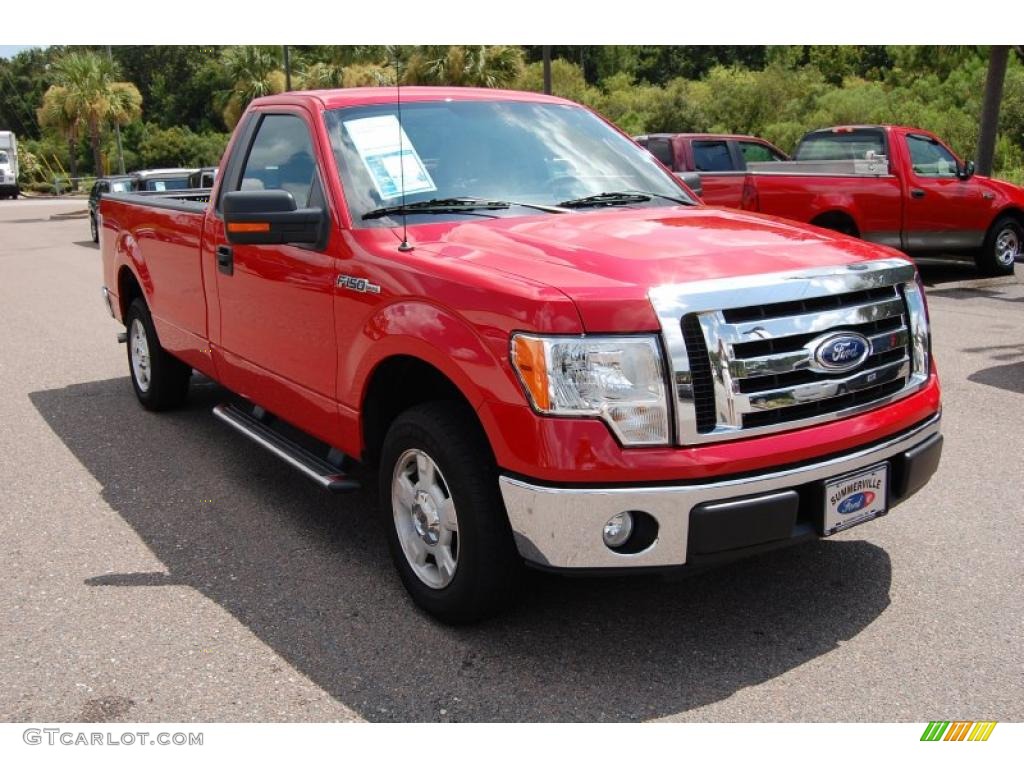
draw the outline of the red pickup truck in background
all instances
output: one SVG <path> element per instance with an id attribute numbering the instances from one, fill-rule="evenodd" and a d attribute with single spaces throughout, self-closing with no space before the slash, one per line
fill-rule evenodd
<path id="1" fill-rule="evenodd" d="M 673 148 L 673 170 L 695 170 L 700 174 L 704 202 L 785 217 L 900 249 L 912 255 L 972 255 L 983 274 L 995 275 L 1011 274 L 1024 246 L 1024 189 L 1008 183 L 975 175 L 973 162 L 963 162 L 935 135 L 922 129 L 882 125 L 830 127 L 804 135 L 789 162 L 777 149 L 771 158 L 753 159 L 749 154 L 758 140 L 751 137 L 719 137 L 717 146 L 708 138 L 696 139 L 687 134 L 657 136 Z M 699 163 L 716 158 L 716 167 L 706 171 Z M 643 137 L 651 150 L 653 137 Z"/>
<path id="2" fill-rule="evenodd" d="M 586 108 L 555 97 L 495 90 L 423 88 L 394 88 L 278 94 L 253 101 L 236 129 L 211 191 L 105 195 L 99 204 L 104 293 L 111 314 L 125 325 L 131 384 L 142 407 L 161 411 L 184 403 L 193 369 L 221 383 L 225 400 L 213 412 L 228 425 L 333 492 L 356 489 L 353 461 L 375 470 L 380 509 L 398 574 L 417 605 L 446 621 L 470 621 L 495 610 L 513 593 L 521 566 L 578 573 L 670 569 L 725 560 L 831 534 L 885 514 L 928 482 L 941 454 L 939 382 L 932 360 L 926 300 L 912 262 L 888 249 L 782 220 L 702 206 L 648 153 Z M 125 451 L 145 450 L 124 434 Z"/>
<path id="3" fill-rule="evenodd" d="M 739 208 L 741 205 L 748 162 L 784 162 L 790 158 L 781 150 L 765 140 L 754 136 L 723 134 L 651 134 L 633 137 L 639 144 L 647 149 L 664 165 L 678 175 L 701 196 L 702 200 L 709 205 Z"/>

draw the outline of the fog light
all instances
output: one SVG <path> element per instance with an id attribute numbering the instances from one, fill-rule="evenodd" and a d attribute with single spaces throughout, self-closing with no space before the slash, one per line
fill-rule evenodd
<path id="1" fill-rule="evenodd" d="M 615 549 L 624 545 L 628 540 L 632 533 L 634 525 L 633 516 L 631 512 L 626 511 L 616 514 L 604 525 L 603 534 L 604 543 L 610 548 Z"/>

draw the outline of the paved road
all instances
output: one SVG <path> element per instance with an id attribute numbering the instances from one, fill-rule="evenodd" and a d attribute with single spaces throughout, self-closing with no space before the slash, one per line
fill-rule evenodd
<path id="1" fill-rule="evenodd" d="M 134 401 L 114 325 L 101 305 L 99 256 L 84 220 L 50 221 L 53 213 L 81 208 L 81 203 L 24 201 L 0 204 L 0 635 L 0 718 L 7 720 L 696 720 L 1024 720 L 1024 607 L 1021 511 L 1024 435 L 1024 285 L 1003 280 L 964 287 L 951 281 L 974 277 L 970 267 L 927 267 L 938 361 L 944 376 L 946 451 L 938 479 L 887 518 L 836 537 L 674 582 L 640 579 L 581 580 L 535 577 L 528 597 L 514 612 L 485 625 L 458 631 L 437 625 L 412 609 L 393 574 L 370 495 L 334 499 L 214 420 L 208 410 L 219 398 L 213 384 L 198 386 L 186 411 L 158 416 L 142 412 Z"/>

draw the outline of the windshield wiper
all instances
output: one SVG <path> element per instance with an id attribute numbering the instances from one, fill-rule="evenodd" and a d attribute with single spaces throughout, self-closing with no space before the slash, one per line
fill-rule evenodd
<path id="1" fill-rule="evenodd" d="M 561 202 L 557 205 L 566 208 L 578 208 L 623 205 L 646 202 L 655 197 L 668 200 L 682 205 L 694 205 L 692 201 L 681 198 L 654 192 L 645 192 L 630 190 L 604 192 Z"/>
<path id="2" fill-rule="evenodd" d="M 363 214 L 362 219 L 366 220 L 404 214 L 428 214 L 471 213 L 482 210 L 503 210 L 514 206 L 518 206 L 556 213 L 566 213 L 565 209 L 556 206 L 512 201 L 494 200 L 472 197 L 456 197 L 452 198 L 438 198 L 401 205 L 396 205 L 378 208 Z"/>
<path id="3" fill-rule="evenodd" d="M 499 210 L 508 208 L 510 204 L 499 201 L 488 201 L 465 198 L 436 198 L 429 200 L 383 207 L 375 209 L 363 214 L 362 219 L 365 220 L 385 217 L 395 214 L 436 214 L 468 212 L 479 210 Z"/>

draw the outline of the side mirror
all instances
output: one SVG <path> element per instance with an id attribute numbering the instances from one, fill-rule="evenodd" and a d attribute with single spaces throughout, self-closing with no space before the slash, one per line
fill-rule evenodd
<path id="1" fill-rule="evenodd" d="M 969 160 L 961 166 L 958 166 L 957 175 L 961 180 L 966 180 L 972 177 L 975 173 L 975 164 L 973 160 Z"/>
<path id="2" fill-rule="evenodd" d="M 257 191 L 237 191 L 226 193 L 222 199 L 222 204 L 227 240 L 234 244 L 321 244 L 326 240 L 327 226 L 325 211 L 321 208 L 298 209 L 293 195 L 285 190 L 261 190 Z"/>
<path id="3" fill-rule="evenodd" d="M 700 174 L 696 172 L 675 172 L 675 175 L 683 181 L 697 196 L 697 197 L 702 199 L 703 193 L 702 182 Z"/>

